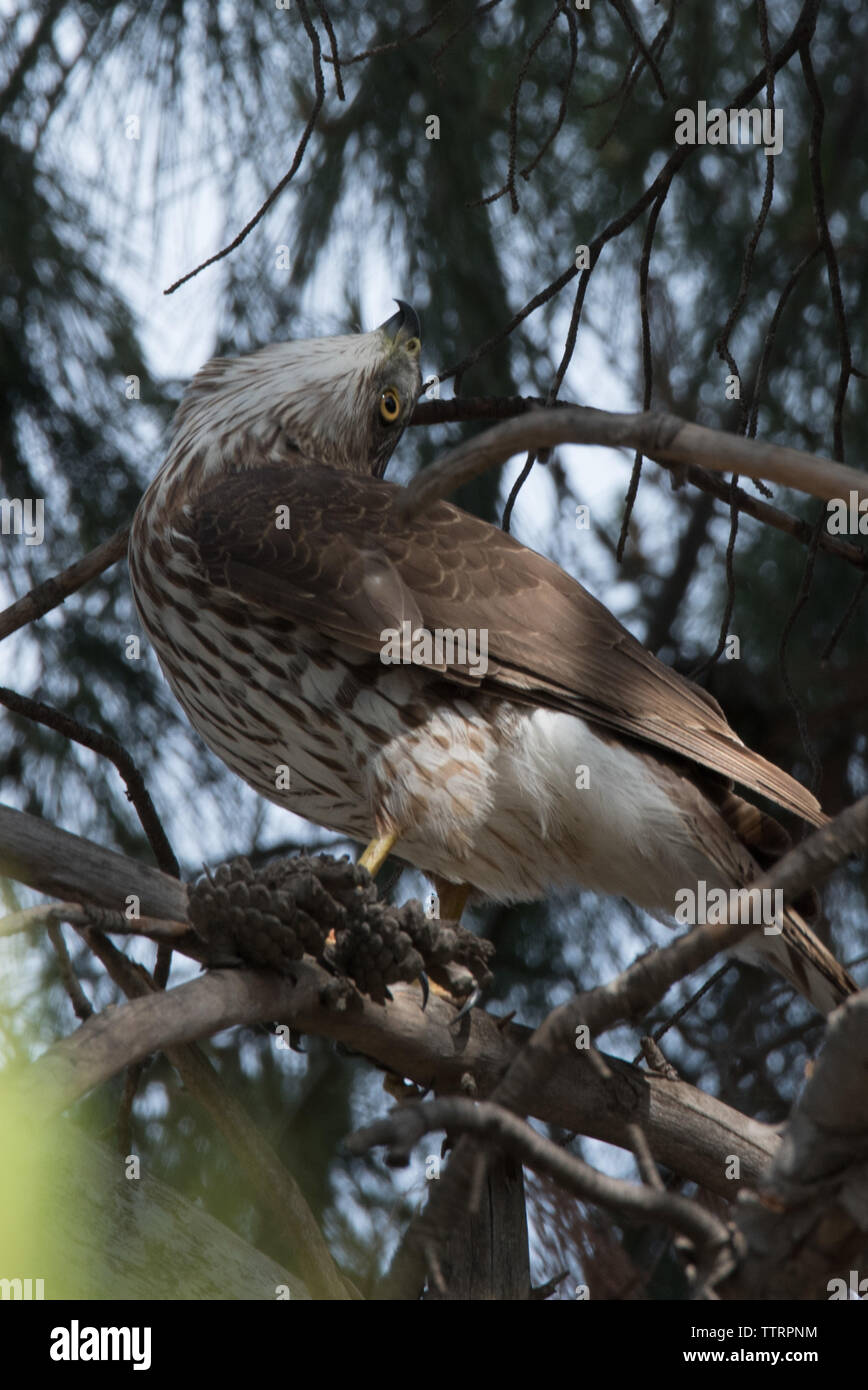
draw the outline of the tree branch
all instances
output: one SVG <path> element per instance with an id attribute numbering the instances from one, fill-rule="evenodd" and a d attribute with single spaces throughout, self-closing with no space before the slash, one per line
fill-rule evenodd
<path id="1" fill-rule="evenodd" d="M 693 466 L 713 472 L 734 473 L 775 482 L 825 500 L 857 494 L 859 499 L 868 499 L 868 475 L 821 456 L 704 427 L 663 412 L 624 414 L 576 406 L 537 410 L 503 422 L 461 444 L 411 481 L 403 500 L 404 515 L 411 516 L 524 449 L 548 448 L 565 443 L 602 445 L 638 450 L 658 461 Z"/>
<path id="2" fill-rule="evenodd" d="M 723 1267 L 728 1273 L 734 1262 L 729 1227 L 691 1199 L 667 1191 L 661 1185 L 643 1186 L 605 1175 L 542 1136 L 515 1115 L 492 1102 L 472 1102 L 458 1097 L 417 1104 L 408 1104 L 350 1136 L 346 1143 L 352 1153 L 361 1154 L 376 1146 L 390 1147 L 389 1163 L 397 1167 L 409 1161 L 410 1152 L 425 1134 L 442 1129 L 451 1134 L 469 1134 L 508 1154 L 532 1170 L 555 1180 L 559 1185 L 581 1199 L 602 1205 L 628 1221 L 659 1222 L 689 1237 L 697 1245 L 706 1278 Z"/>
<path id="3" fill-rule="evenodd" d="M 69 596 L 119 560 L 126 552 L 129 536 L 129 525 L 116 531 L 110 538 L 58 574 L 38 585 L 0 613 L 0 640 L 24 625 L 37 619 L 58 606 Z"/>
<path id="4" fill-rule="evenodd" d="M 868 1248 L 868 1087 L 868 990 L 850 999 L 831 1016 L 824 1045 L 784 1129 L 781 1147 L 755 1196 L 746 1197 L 739 1206 L 738 1220 L 746 1245 L 743 1262 L 719 1292 L 724 1298 L 788 1300 L 829 1297 L 828 1282 L 856 1267 L 864 1274 Z"/>
<path id="5" fill-rule="evenodd" d="M 424 1012 L 416 986 L 392 985 L 393 1000 L 384 1006 L 358 996 L 353 1007 L 342 1009 L 329 1002 L 335 979 L 307 956 L 295 965 L 293 979 L 263 971 L 217 970 L 182 986 L 133 1001 L 55 1045 L 37 1064 L 42 1070 L 33 1103 L 59 1110 L 130 1063 L 157 1050 L 209 1036 L 227 1027 L 279 1018 L 298 1031 L 327 1037 L 369 1057 L 388 1070 L 446 1092 L 460 1092 L 466 1074 L 472 1074 L 479 1096 L 489 1096 L 533 1030 L 499 1020 L 477 1008 L 455 1030 L 453 1005 L 433 996 Z M 684 1083 L 661 1078 L 614 1058 L 606 1058 L 609 1080 L 588 1063 L 587 1055 L 571 1048 L 561 1056 L 530 1108 L 539 1119 L 631 1149 L 630 1127 L 639 1117 L 658 1160 L 712 1190 L 731 1195 L 734 1185 L 723 1178 L 723 1155 L 739 1152 L 744 1181 L 756 1182 L 777 1147 L 775 1132 Z M 150 867 L 95 845 L 24 813 L 0 806 L 0 869 L 36 889 L 120 911 L 129 893 L 138 896 L 142 913 L 181 922 L 186 916 L 186 886 Z M 197 960 L 202 943 L 191 934 L 172 943 Z"/>
<path id="6" fill-rule="evenodd" d="M 414 425 L 497 419 L 511 422 L 512 433 L 498 434 L 494 428 L 459 446 L 430 466 L 408 486 L 405 504 L 409 516 L 525 448 L 569 442 L 641 449 L 650 434 L 670 439 L 667 448 L 644 448 L 660 466 L 681 473 L 686 468 L 687 482 L 729 504 L 732 496 L 731 488 L 714 473 L 736 471 L 751 477 L 768 477 L 820 497 L 847 496 L 852 488 L 862 497 L 868 496 L 865 474 L 818 456 L 693 425 L 674 416 L 650 412 L 620 415 L 561 402 L 546 408 L 541 397 L 480 397 L 418 403 L 410 424 Z M 0 640 L 50 611 L 125 555 L 129 534 L 128 526 L 56 576 L 49 578 L 0 613 Z M 813 529 L 805 522 L 738 489 L 735 496 L 741 511 L 808 544 Z M 820 537 L 819 546 L 861 569 L 868 569 L 868 555 L 862 547 L 824 532 Z M 563 423 L 557 428 L 551 419 L 556 413 Z M 816 490 L 804 481 L 813 476 Z"/>

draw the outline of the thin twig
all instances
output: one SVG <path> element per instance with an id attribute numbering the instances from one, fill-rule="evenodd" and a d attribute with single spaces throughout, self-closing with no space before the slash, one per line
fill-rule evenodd
<path id="1" fill-rule="evenodd" d="M 169 295 L 210 266 L 231 254 L 247 237 L 262 219 L 293 178 L 301 164 L 306 149 L 325 99 L 325 89 L 321 61 L 322 56 L 319 37 L 310 19 L 305 0 L 297 0 L 299 13 L 310 40 L 315 84 L 315 95 L 312 109 L 297 147 L 289 170 L 271 191 L 257 211 L 232 241 L 171 284 L 163 293 Z"/>
<path id="2" fill-rule="evenodd" d="M 57 959 L 60 977 L 74 1010 L 76 1017 L 83 1022 L 93 1015 L 94 1010 L 81 985 L 75 972 L 59 923 L 55 921 L 48 924 L 47 932 Z M 3 929 L 5 922 L 0 922 L 0 934 L 4 934 Z"/>
<path id="3" fill-rule="evenodd" d="M 37 619 L 58 606 L 68 597 L 114 564 L 125 555 L 129 538 L 129 525 L 118 530 L 107 540 L 58 574 L 41 583 L 0 613 L 0 640 L 28 623 Z"/>
<path id="4" fill-rule="evenodd" d="M 650 260 L 657 223 L 669 190 L 668 184 L 660 193 L 652 207 L 644 237 L 639 270 L 639 287 L 643 374 L 643 410 L 648 411 L 651 407 L 653 387 L 653 360 L 651 346 L 650 316 L 648 310 L 648 285 Z M 621 564 L 628 535 L 630 522 L 640 481 L 643 458 L 642 450 L 636 450 L 626 498 L 620 533 L 616 550 L 616 560 Z"/>
<path id="5" fill-rule="evenodd" d="M 0 703 L 21 717 L 30 719 L 52 729 L 111 761 L 126 785 L 128 798 L 134 807 L 161 871 L 180 879 L 180 868 L 141 774 L 127 750 L 111 735 L 88 728 L 70 716 L 43 703 L 22 695 L 4 687 L 0 687 Z"/>
<path id="6" fill-rule="evenodd" d="M 610 221 L 589 244 L 591 267 L 595 265 L 604 246 L 631 226 L 671 182 L 684 163 L 702 147 L 684 144 L 676 148 L 665 163 L 656 177 L 630 207 Z M 503 342 L 525 318 L 557 295 L 578 273 L 577 266 L 571 265 L 526 303 L 501 330 L 486 339 L 456 364 L 440 373 L 440 381 L 463 376 L 469 368 Z M 806 0 L 790 33 L 772 57 L 772 70 L 779 71 L 799 49 L 801 42 L 813 33 L 820 0 Z M 728 109 L 745 107 L 768 82 L 768 69 L 765 63 L 758 73 L 722 104 Z"/>
<path id="7" fill-rule="evenodd" d="M 334 66 L 336 93 L 340 101 L 345 101 L 345 96 L 341 71 L 341 61 L 339 56 L 337 40 L 330 16 L 322 0 L 315 0 L 318 12 L 328 35 L 331 47 L 331 60 Z"/>

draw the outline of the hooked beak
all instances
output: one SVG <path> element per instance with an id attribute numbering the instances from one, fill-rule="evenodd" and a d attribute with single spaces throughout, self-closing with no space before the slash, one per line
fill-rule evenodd
<path id="1" fill-rule="evenodd" d="M 412 306 L 401 300 L 394 300 L 399 305 L 398 312 L 379 326 L 379 330 L 397 345 L 406 341 L 411 338 L 421 339 L 421 326 L 418 316 Z"/>

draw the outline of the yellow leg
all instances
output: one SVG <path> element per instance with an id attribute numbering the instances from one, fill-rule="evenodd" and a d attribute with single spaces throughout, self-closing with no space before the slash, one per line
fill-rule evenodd
<path id="1" fill-rule="evenodd" d="M 441 919 L 460 921 L 470 890 L 470 885 L 445 883 L 441 880 L 438 886 L 438 894 Z"/>
<path id="2" fill-rule="evenodd" d="M 470 890 L 470 884 L 453 884 L 441 878 L 432 876 L 432 882 L 437 893 L 440 920 L 460 921 Z M 453 996 L 450 990 L 440 985 L 434 980 L 430 980 L 429 985 L 430 992 L 435 995 L 454 1002 Z"/>
<path id="3" fill-rule="evenodd" d="M 372 877 L 376 876 L 398 839 L 397 832 L 390 832 L 384 835 L 377 836 L 370 842 L 358 862 L 367 869 Z"/>
<path id="4" fill-rule="evenodd" d="M 358 862 L 367 869 L 371 876 L 375 877 L 379 871 L 398 838 L 397 834 L 391 833 L 376 837 L 369 843 Z M 327 942 L 332 943 L 336 940 L 334 929 L 328 933 Z"/>

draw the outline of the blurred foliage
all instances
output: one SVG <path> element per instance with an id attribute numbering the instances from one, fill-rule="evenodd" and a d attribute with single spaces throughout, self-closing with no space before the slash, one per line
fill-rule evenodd
<path id="1" fill-rule="evenodd" d="M 755 5 L 747 0 L 682 7 L 637 3 L 633 8 L 665 82 L 664 98 L 613 6 L 408 4 L 330 6 L 346 99 L 339 101 L 333 63 L 322 61 L 325 100 L 297 173 L 244 243 L 170 299 L 179 336 L 199 318 L 214 325 L 213 351 L 238 353 L 275 338 L 344 330 L 399 293 L 423 314 L 426 370 L 444 374 L 492 336 L 499 340 L 462 375 L 462 394 L 546 394 L 562 359 L 577 281 L 570 279 L 505 337 L 511 316 L 571 267 L 575 251 L 633 205 L 672 154 L 675 109 L 724 103 L 764 66 Z M 208 230 L 206 255 L 233 238 L 289 167 L 315 98 L 314 62 L 302 10 L 330 54 L 324 6 L 49 1 L 8 16 L 0 43 L 0 461 L 3 496 L 46 498 L 46 544 L 1 537 L 0 582 L 6 603 L 52 575 L 125 523 L 161 456 L 163 434 L 183 385 L 164 368 L 150 318 L 168 281 L 191 267 L 189 229 Z M 814 113 L 797 55 L 775 77 L 775 102 L 785 113 L 785 152 L 774 161 L 774 197 L 730 343 L 744 389 L 742 402 L 727 402 L 718 339 L 736 298 L 767 171 L 759 151 L 720 146 L 692 152 L 670 188 L 655 232 L 648 287 L 653 405 L 714 426 L 741 428 L 774 308 L 792 273 L 818 241 L 807 146 Z M 222 768 L 183 721 L 152 660 L 127 661 L 123 639 L 138 628 L 123 564 L 3 645 L 2 680 L 120 738 L 143 771 L 184 866 L 299 838 Z M 742 517 L 735 554 L 735 608 L 727 629 L 741 637 L 742 660 L 718 663 L 706 678 L 744 738 L 806 777 L 814 759 L 823 767 L 822 796 L 833 811 L 865 790 L 866 604 L 859 605 L 828 659 L 821 656 L 860 578 L 837 558 L 818 557 L 810 595 L 789 636 L 786 664 L 815 753 L 807 753 L 783 681 L 779 647 L 807 559 L 793 540 Z M 277 1050 L 259 1030 L 211 1041 L 208 1055 L 295 1172 L 340 1256 L 364 1286 L 377 1274 L 421 1194 L 418 1184 L 396 1201 L 392 1178 L 374 1163 L 348 1167 L 334 1155 L 341 1134 L 382 1105 L 372 1069 L 309 1039 L 307 1060 Z M 596 517 L 608 581 L 632 580 L 629 624 L 682 670 L 712 654 L 726 600 L 723 557 L 730 525 L 725 507 L 646 470 L 620 576 L 612 552 L 621 515 Z M 763 1119 L 783 1115 L 818 1025 L 774 980 L 735 966 L 664 1042 L 686 1076 Z M 854 364 L 866 366 L 867 13 L 857 0 L 829 0 L 809 45 L 825 108 L 820 165 Z M 580 895 L 543 906 L 476 909 L 473 923 L 497 939 L 497 997 L 531 1023 L 571 989 L 606 977 L 666 931 L 626 908 Z M 807 265 L 785 306 L 756 408 L 759 435 L 830 454 L 842 348 L 823 256 Z M 143 858 L 150 852 L 112 768 L 46 729 L 7 715 L 0 720 L 0 795 L 10 803 Z M 561 396 L 592 404 L 643 403 L 638 270 L 647 212 L 607 242 L 592 276 Z M 133 1119 L 134 1144 L 165 1177 L 271 1253 L 268 1221 L 162 1059 L 149 1068 Z M 33 947 L 25 1009 L 30 1036 L 45 1042 L 73 1025 L 53 956 Z M 854 871 L 833 890 L 837 946 L 844 958 L 859 955 L 858 913 L 865 887 Z M 463 428 L 442 426 L 405 435 L 397 464 L 400 478 L 431 461 Z M 849 462 L 866 457 L 864 383 L 852 380 L 842 418 Z M 498 480 L 489 476 L 461 494 L 463 505 L 494 519 L 504 500 Z M 575 475 L 557 455 L 548 466 L 557 516 L 572 514 Z M 77 1107 L 92 1129 L 112 1124 L 121 1082 Z M 74 961 L 96 1004 L 115 994 L 90 957 L 77 949 Z M 772 7 L 771 51 L 776 51 L 799 15 L 795 3 Z M 551 554 L 571 562 L 569 522 L 542 523 Z M 774 501 L 813 520 L 818 507 L 788 495 Z M 689 539 L 694 562 L 677 582 L 677 556 Z M 677 1280 L 663 1259 L 657 1287 L 662 1297 Z M 277 271 L 275 247 L 290 246 L 291 272 Z M 425 139 L 429 114 L 440 116 L 440 140 Z M 515 194 L 484 201 L 504 187 L 513 161 Z M 624 1029 L 617 1046 L 632 1056 L 637 1035 Z M 127 140 L 130 113 L 140 120 L 141 140 Z"/>

